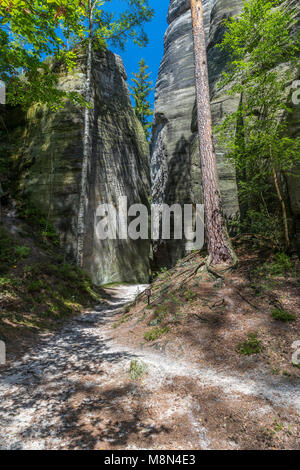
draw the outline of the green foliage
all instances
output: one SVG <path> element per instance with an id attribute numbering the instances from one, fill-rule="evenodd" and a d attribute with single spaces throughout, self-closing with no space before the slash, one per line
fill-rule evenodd
<path id="1" fill-rule="evenodd" d="M 12 334 L 16 337 L 24 328 L 35 331 L 39 329 L 51 329 L 61 320 L 68 315 L 80 312 L 82 308 L 92 307 L 101 300 L 101 290 L 95 287 L 87 275 L 75 265 L 67 264 L 63 262 L 64 257 L 60 254 L 43 254 L 44 261 L 38 263 L 30 264 L 30 260 L 27 256 L 29 252 L 33 255 L 40 255 L 41 247 L 37 248 L 33 245 L 30 249 L 26 246 L 20 245 L 19 234 L 17 237 L 7 232 L 4 228 L 0 226 L 0 307 L 1 311 L 0 322 L 0 334 L 4 339 Z"/>
<path id="2" fill-rule="evenodd" d="M 58 62 L 65 64 L 67 69 L 72 69 L 76 62 L 76 52 L 73 45 L 79 45 L 86 49 L 88 42 L 88 38 L 92 37 L 94 48 L 105 47 L 108 42 L 123 49 L 130 39 L 142 46 L 147 43 L 147 37 L 143 29 L 144 24 L 153 18 L 153 10 L 149 7 L 148 0 L 126 0 L 127 5 L 117 14 L 112 12 L 109 8 L 110 0 L 1 0 L 0 5 L 0 77 L 7 85 L 7 102 L 13 105 L 20 104 L 26 107 L 33 102 L 45 103 L 54 109 L 64 106 L 65 98 L 82 105 L 88 105 L 79 93 L 67 93 L 57 88 L 57 76 L 54 72 L 54 64 Z M 88 19 L 92 10 L 93 26 L 91 31 Z M 52 60 L 44 60 L 51 55 Z"/>
<path id="3" fill-rule="evenodd" d="M 151 74 L 147 73 L 148 67 L 142 58 L 139 63 L 139 72 L 133 74 L 134 78 L 132 79 L 133 85 L 131 94 L 134 99 L 135 103 L 134 110 L 137 117 L 142 124 L 145 132 L 146 138 L 149 139 L 151 134 L 152 123 L 149 121 L 149 117 L 153 115 L 153 112 L 148 98 L 153 88 L 152 87 L 153 82 L 149 80 Z"/>
<path id="4" fill-rule="evenodd" d="M 130 368 L 129 372 L 130 374 L 130 378 L 133 380 L 137 380 L 143 376 L 147 370 L 147 366 L 143 361 L 137 360 L 132 360 L 130 363 Z"/>
<path id="5" fill-rule="evenodd" d="M 286 218 L 282 205 L 282 196 L 280 192 L 280 174 L 287 175 L 300 160 L 300 139 L 289 137 L 286 117 L 292 111 L 287 104 L 289 99 L 287 85 L 296 75 L 300 45 L 300 36 L 294 32 L 296 17 L 294 9 L 277 0 L 252 0 L 245 2 L 243 11 L 238 18 L 230 18 L 225 21 L 226 31 L 222 42 L 218 47 L 229 54 L 229 63 L 220 86 L 226 86 L 229 94 L 233 96 L 239 93 L 242 97 L 238 111 L 227 115 L 218 130 L 220 139 L 226 142 L 229 158 L 235 163 L 239 176 L 239 193 L 241 202 L 244 206 L 257 212 L 274 213 L 273 201 L 278 197 L 277 210 L 282 210 L 282 219 L 286 224 Z"/>
<path id="6" fill-rule="evenodd" d="M 71 65 L 71 53 L 66 50 L 61 28 L 78 30 L 77 17 L 79 5 L 79 0 L 71 2 L 64 0 L 41 0 L 37 1 L 15 0 L 3 0 L 0 5 L 0 78 L 7 83 L 7 102 L 12 105 L 21 104 L 26 107 L 33 102 L 47 103 L 54 108 L 62 106 L 65 96 L 80 104 L 82 100 L 79 94 L 68 94 L 56 88 L 57 78 L 52 69 L 52 62 L 43 60 L 47 56 L 52 56 L 56 59 L 64 60 L 66 64 Z"/>
<path id="7" fill-rule="evenodd" d="M 289 273 L 295 268 L 291 259 L 287 254 L 283 253 L 276 253 L 274 262 L 270 263 L 269 266 L 269 270 L 270 274 L 275 276 L 278 275 L 284 275 Z"/>
<path id="8" fill-rule="evenodd" d="M 30 252 L 31 251 L 29 247 L 25 246 L 16 246 L 15 249 L 15 253 L 17 257 L 22 258 L 27 258 L 29 256 Z"/>
<path id="9" fill-rule="evenodd" d="M 151 329 L 144 334 L 144 338 L 147 342 L 151 342 L 154 341 L 159 338 L 163 335 L 169 332 L 169 327 L 165 326 L 167 327 L 162 328 L 158 326 L 156 326 Z"/>
<path id="10" fill-rule="evenodd" d="M 28 292 L 38 292 L 45 287 L 45 283 L 41 280 L 33 280 L 28 283 Z"/>
<path id="11" fill-rule="evenodd" d="M 128 313 L 126 313 L 126 314 L 122 316 L 120 320 L 116 323 L 114 323 L 113 327 L 116 328 L 125 323 L 129 321 L 131 317 L 132 316 Z"/>
<path id="12" fill-rule="evenodd" d="M 3 270 L 5 272 L 4 265 L 16 263 L 20 259 L 24 259 L 28 257 L 31 251 L 29 247 L 25 246 L 19 246 L 14 243 L 13 238 L 3 229 L 5 228 L 0 228 L 0 263 L 3 264 Z"/>
<path id="13" fill-rule="evenodd" d="M 243 342 L 238 345 L 237 350 L 240 354 L 245 355 L 259 354 L 262 350 L 261 342 L 258 340 L 257 336 L 258 336 L 257 332 L 253 332 L 248 334 L 248 340 Z"/>
<path id="14" fill-rule="evenodd" d="M 167 315 L 169 310 L 168 305 L 164 304 L 161 304 L 156 307 L 154 314 L 157 321 L 157 323 L 158 323 L 162 322 Z"/>
<path id="15" fill-rule="evenodd" d="M 184 297 L 186 301 L 190 302 L 194 301 L 197 296 L 198 295 L 194 292 L 190 290 L 188 290 L 184 293 Z"/>
<path id="16" fill-rule="evenodd" d="M 296 315 L 292 314 L 289 313 L 281 309 L 275 308 L 277 309 L 273 309 L 271 313 L 273 319 L 283 322 L 291 322 L 296 320 Z"/>
<path id="17" fill-rule="evenodd" d="M 35 227 L 40 229 L 40 234 L 43 239 L 50 241 L 53 245 L 58 246 L 60 245 L 59 237 L 54 227 L 50 221 L 46 218 L 43 212 L 29 201 L 25 199 L 19 206 L 19 216 L 23 218 Z"/>
<path id="18" fill-rule="evenodd" d="M 239 234 L 248 233 L 260 236 L 271 242 L 274 248 L 278 249 L 282 249 L 283 245 L 283 235 L 281 219 L 281 215 L 274 210 L 271 214 L 263 204 L 256 204 L 258 209 L 251 209 L 247 210 L 243 217 L 239 222 L 235 222 L 234 231 Z"/>
<path id="19" fill-rule="evenodd" d="M 4 262 L 2 263 L 8 262 L 12 259 L 13 251 L 13 246 L 14 246 L 11 238 L 4 229 L 0 227 L 0 262 Z"/>
<path id="20" fill-rule="evenodd" d="M 261 266 L 256 269 L 255 273 L 260 276 L 283 276 L 295 274 L 296 268 L 293 262 L 289 256 L 284 253 L 280 252 L 275 254 L 274 261 L 265 263 Z"/>

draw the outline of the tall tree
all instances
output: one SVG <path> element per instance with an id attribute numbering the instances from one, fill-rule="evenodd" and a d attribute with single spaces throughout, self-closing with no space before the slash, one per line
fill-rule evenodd
<path id="1" fill-rule="evenodd" d="M 135 102 L 134 110 L 137 117 L 139 119 L 143 126 L 147 140 L 149 140 L 151 132 L 150 131 L 152 124 L 149 120 L 149 117 L 153 115 L 153 111 L 150 103 L 148 99 L 150 94 L 153 89 L 152 87 L 153 83 L 149 78 L 152 73 L 147 73 L 149 68 L 146 64 L 144 59 L 142 58 L 139 63 L 139 73 L 133 73 L 134 78 L 132 78 L 133 85 L 132 88 L 132 92 L 131 94 Z"/>
<path id="2" fill-rule="evenodd" d="M 151 20 L 154 13 L 148 4 L 148 0 L 127 0 L 128 8 L 121 13 L 117 17 L 103 9 L 106 0 L 86 0 L 81 2 L 82 10 L 82 28 L 80 36 L 87 48 L 87 74 L 85 98 L 88 105 L 85 110 L 84 121 L 84 135 L 80 198 L 79 205 L 77 229 L 77 264 L 81 267 L 83 263 L 85 228 L 85 221 L 87 202 L 88 198 L 87 191 L 88 163 L 89 164 L 91 148 L 90 143 L 90 131 L 91 113 L 93 108 L 92 97 L 92 79 L 93 51 L 95 47 L 105 46 L 107 42 L 111 42 L 123 49 L 130 38 L 141 47 L 147 43 L 147 37 L 144 32 L 143 28 L 143 24 Z"/>
<path id="3" fill-rule="evenodd" d="M 194 43 L 195 68 L 196 90 L 198 129 L 202 178 L 203 197 L 205 212 L 205 227 L 209 257 L 212 265 L 227 264 L 233 261 L 234 256 L 227 233 L 225 222 L 223 215 L 220 192 L 218 182 L 216 159 L 213 141 L 209 83 L 204 22 L 203 7 L 202 0 L 191 0 L 191 5 Z"/>
<path id="4" fill-rule="evenodd" d="M 83 261 L 84 237 L 85 233 L 85 216 L 88 196 L 87 193 L 87 186 L 88 168 L 90 149 L 90 107 L 86 106 L 84 114 L 84 127 L 83 150 L 83 157 L 81 173 L 81 180 L 79 205 L 77 227 L 77 264 L 82 267 Z M 85 98 L 88 104 L 91 104 L 92 86 L 91 80 L 92 76 L 92 68 L 93 36 L 94 16 L 93 14 L 98 2 L 97 1 L 88 0 L 86 13 L 88 17 L 88 42 L 87 60 L 86 73 L 87 77 L 86 84 L 86 93 Z"/>

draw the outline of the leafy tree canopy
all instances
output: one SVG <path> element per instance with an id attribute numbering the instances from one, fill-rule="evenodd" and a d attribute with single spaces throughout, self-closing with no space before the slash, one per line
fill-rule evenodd
<path id="1" fill-rule="evenodd" d="M 89 0 L 18 0 L 0 0 L 0 79 L 6 82 L 8 86 L 8 104 L 21 104 L 25 107 L 32 102 L 46 103 L 53 107 L 63 106 L 65 96 L 74 101 L 83 104 L 85 100 L 76 93 L 66 93 L 56 88 L 57 77 L 52 72 L 52 64 L 56 60 L 63 61 L 69 69 L 74 68 L 76 57 L 73 46 L 79 43 L 85 47 L 89 36 Z M 92 5 L 94 46 L 105 46 L 108 42 L 121 48 L 125 48 L 127 41 L 132 40 L 143 47 L 147 42 L 147 38 L 142 26 L 153 18 L 153 10 L 149 7 L 148 0 L 125 0 L 123 12 L 117 14 L 108 11 L 107 7 L 111 0 L 93 0 Z M 45 60 L 46 56 L 53 56 L 53 61 Z"/>

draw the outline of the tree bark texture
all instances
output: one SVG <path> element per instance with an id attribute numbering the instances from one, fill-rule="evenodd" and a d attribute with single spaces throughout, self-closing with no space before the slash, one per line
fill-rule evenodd
<path id="1" fill-rule="evenodd" d="M 195 63 L 196 94 L 197 106 L 198 129 L 202 178 L 203 199 L 205 211 L 205 229 L 208 251 L 212 265 L 216 265 L 230 263 L 233 261 L 233 254 L 227 232 L 223 214 L 217 172 L 216 159 L 213 141 L 209 83 L 204 22 L 203 7 L 202 0 L 191 0 L 191 6 L 193 30 Z"/>

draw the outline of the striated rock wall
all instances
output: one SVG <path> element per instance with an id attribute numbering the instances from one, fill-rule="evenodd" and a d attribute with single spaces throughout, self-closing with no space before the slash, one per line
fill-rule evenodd
<path id="1" fill-rule="evenodd" d="M 156 88 L 154 124 L 151 151 L 152 198 L 154 203 L 201 203 L 201 176 L 195 101 L 193 40 L 192 35 L 192 25 L 189 0 L 171 0 L 168 15 L 169 26 L 166 32 L 164 42 L 165 49 Z M 218 125 L 227 113 L 236 111 L 240 102 L 240 96 L 232 97 L 227 95 L 225 89 L 220 89 L 216 86 L 226 65 L 227 57 L 216 45 L 221 42 L 224 29 L 222 22 L 225 18 L 238 15 L 243 6 L 243 0 L 203 0 L 207 40 L 207 48 L 213 124 Z M 225 156 L 224 144 L 215 138 L 215 143 L 219 180 L 224 211 L 228 218 L 235 218 L 239 213 L 236 171 Z M 294 176 L 287 178 L 287 190 L 290 202 L 290 208 L 300 252 L 300 199 L 299 170 L 295 169 Z M 185 253 L 185 243 L 171 242 L 159 242 L 155 247 L 157 263 L 161 265 L 170 265 Z M 300 104 L 294 108 L 290 121 L 290 132 L 292 136 L 300 136 Z M 289 5 L 300 7 L 297 0 L 287 0 Z"/>
<path id="2" fill-rule="evenodd" d="M 169 26 L 166 32 L 164 42 L 164 56 L 160 67 L 158 80 L 156 88 L 154 122 L 151 151 L 151 163 L 152 197 L 154 203 L 202 203 L 200 159 L 196 131 L 194 62 L 192 28 L 190 5 L 189 0 L 171 0 L 168 15 Z M 210 65 L 210 84 L 213 90 L 215 81 L 219 77 L 225 63 L 214 64 L 214 56 L 218 53 L 214 48 L 219 32 L 219 22 L 227 15 L 231 14 L 238 2 L 233 0 L 219 2 L 214 0 L 204 0 L 205 25 Z M 225 213 L 229 217 L 236 217 L 239 211 L 235 171 L 223 157 L 222 147 L 218 147 L 217 151 L 219 178 Z M 155 248 L 156 257 L 159 264 L 172 264 L 185 253 L 185 243 L 171 242 L 160 242 Z M 227 97 L 223 98 L 214 93 L 213 117 L 214 125 L 218 123 L 223 107 L 232 106 Z M 222 3 L 222 10 L 218 9 Z"/>
<path id="3" fill-rule="evenodd" d="M 89 163 L 88 192 L 88 205 L 86 215 L 86 233 L 84 249 L 84 267 L 91 275 L 97 285 L 115 282 L 147 282 L 149 274 L 149 255 L 150 247 L 148 241 L 112 240 L 100 241 L 96 235 L 95 226 L 97 222 L 96 211 L 99 204 L 110 203 L 117 208 L 119 196 L 127 196 L 129 205 L 136 203 L 148 204 L 150 190 L 149 146 L 145 138 L 143 130 L 132 109 L 126 80 L 127 78 L 121 58 L 108 51 L 99 51 L 94 54 L 93 74 L 94 92 L 94 105 L 92 124 L 91 160 Z M 18 184 L 20 191 L 45 213 L 49 215 L 58 232 L 63 246 L 69 255 L 74 256 L 76 251 L 76 238 L 83 145 L 83 110 L 69 104 L 63 109 L 54 113 L 45 107 L 32 106 L 25 115 L 17 115 L 15 110 L 8 114 L 6 121 L 10 140 L 7 141 L 5 130 L 1 134 L 0 151 L 13 161 L 18 169 L 20 177 Z M 86 78 L 85 69 L 86 57 L 79 51 L 76 69 L 69 73 L 61 68 L 56 69 L 59 75 L 59 87 L 73 91 L 83 92 Z"/>

